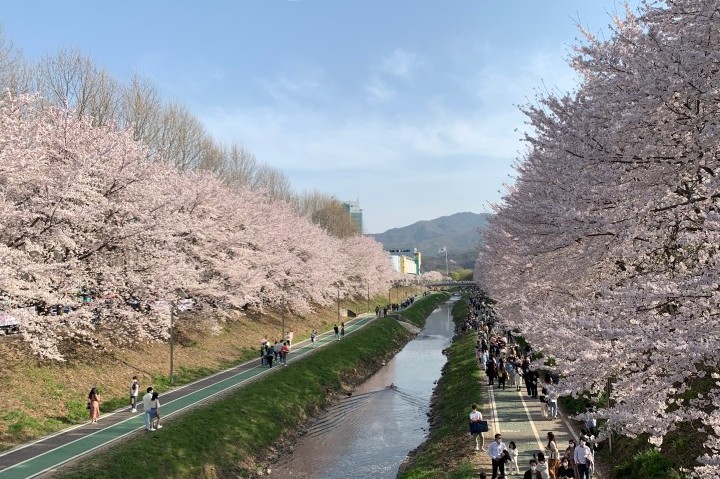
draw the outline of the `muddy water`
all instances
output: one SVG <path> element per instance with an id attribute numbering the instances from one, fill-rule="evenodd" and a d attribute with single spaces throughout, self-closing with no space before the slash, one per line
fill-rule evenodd
<path id="1" fill-rule="evenodd" d="M 273 467 L 271 478 L 335 479 L 366 478 L 395 478 L 401 463 L 409 453 L 424 441 L 429 427 L 428 416 L 431 394 L 446 359 L 441 351 L 450 345 L 454 330 L 451 314 L 452 304 L 458 298 L 454 298 L 434 311 L 428 318 L 424 330 L 380 370 L 347 398 L 339 402 L 311 425 L 290 456 L 281 458 Z"/>

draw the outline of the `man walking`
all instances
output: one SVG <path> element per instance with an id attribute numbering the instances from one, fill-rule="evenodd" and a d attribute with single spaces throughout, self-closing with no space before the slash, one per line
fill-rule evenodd
<path id="1" fill-rule="evenodd" d="M 589 440 L 586 436 L 581 437 L 579 446 L 576 446 L 574 452 L 574 460 L 577 466 L 580 477 L 580 479 L 590 479 L 590 473 L 593 460 L 593 456 L 590 448 L 587 444 Z"/>
<path id="2" fill-rule="evenodd" d="M 505 462 L 503 459 L 503 453 L 506 449 L 505 445 L 502 441 L 502 435 L 498 433 L 494 435 L 495 441 L 488 447 L 488 454 L 492 460 L 492 479 L 496 479 L 499 471 L 501 477 L 505 476 L 504 466 Z"/>
<path id="3" fill-rule="evenodd" d="M 339 328 L 337 324 L 335 324 L 333 330 L 334 328 L 335 338 L 336 340 L 340 340 L 339 333 Z"/>
<path id="4" fill-rule="evenodd" d="M 153 388 L 149 386 L 146 390 L 146 394 L 143 397 L 143 407 L 145 419 L 146 431 L 155 431 L 155 428 L 152 427 L 151 420 L 151 412 L 152 404 Z"/>

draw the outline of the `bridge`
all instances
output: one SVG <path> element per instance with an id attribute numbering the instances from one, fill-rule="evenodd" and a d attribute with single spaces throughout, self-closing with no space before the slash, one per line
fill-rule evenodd
<path id="1" fill-rule="evenodd" d="M 476 286 L 476 283 L 472 281 L 461 281 L 443 280 L 445 281 L 423 282 L 424 286 L 431 287 L 471 287 Z"/>

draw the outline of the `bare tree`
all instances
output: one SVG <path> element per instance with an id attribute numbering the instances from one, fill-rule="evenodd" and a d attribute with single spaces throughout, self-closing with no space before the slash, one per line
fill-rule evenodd
<path id="1" fill-rule="evenodd" d="M 5 38 L 4 32 L 0 26 L 0 91 L 3 92 L 9 91 L 13 93 L 21 93 L 30 91 L 31 79 L 31 75 L 30 70 L 22 57 L 20 50 L 15 47 L 13 43 Z"/>
<path id="2" fill-rule="evenodd" d="M 116 116 L 118 91 L 116 81 L 103 69 L 97 68 L 88 57 L 83 56 L 81 52 L 75 49 L 59 49 L 56 54 L 41 60 L 37 68 L 37 80 L 38 89 L 45 99 L 52 104 L 67 107 L 74 110 L 79 118 L 91 118 L 94 124 L 105 124 Z"/>
<path id="3" fill-rule="evenodd" d="M 152 149 L 157 150 L 163 104 L 155 84 L 148 78 L 133 74 L 128 84 L 121 93 L 120 104 L 119 122 L 127 128 L 131 128 L 133 140 L 142 141 Z"/>
<path id="4" fill-rule="evenodd" d="M 317 224 L 327 231 L 328 234 L 340 238 L 345 238 L 360 235 L 357 226 L 351 218 L 349 213 L 338 200 L 330 197 L 325 206 L 314 212 L 311 217 L 313 223 Z"/>
<path id="5" fill-rule="evenodd" d="M 207 149 L 207 141 L 209 137 L 202 123 L 186 106 L 172 102 L 162 110 L 159 134 L 156 144 L 165 152 L 166 158 L 178 168 L 182 170 L 198 168 L 202 162 L 203 151 Z"/>

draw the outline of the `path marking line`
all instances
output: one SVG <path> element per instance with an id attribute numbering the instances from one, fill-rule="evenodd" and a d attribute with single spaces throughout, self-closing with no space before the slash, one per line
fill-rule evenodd
<path id="1" fill-rule="evenodd" d="M 544 446 L 541 441 L 539 434 L 535 426 L 534 421 L 525 401 L 522 391 L 517 391 L 521 401 L 531 427 L 536 439 L 539 451 L 544 451 Z"/>
<path id="2" fill-rule="evenodd" d="M 494 419 L 493 420 L 495 430 L 495 434 L 502 434 L 501 432 L 499 416 L 498 415 L 496 402 L 495 400 L 494 389 L 488 385 L 486 385 L 486 389 L 488 392 L 488 397 L 490 401 L 491 407 L 491 414 Z"/>

